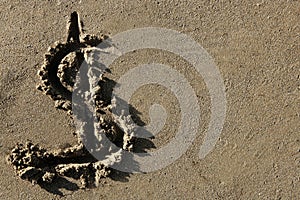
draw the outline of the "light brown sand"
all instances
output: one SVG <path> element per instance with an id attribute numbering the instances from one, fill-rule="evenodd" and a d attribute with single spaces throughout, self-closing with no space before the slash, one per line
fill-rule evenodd
<path id="1" fill-rule="evenodd" d="M 176 30 L 189 35 L 206 49 L 213 57 L 225 81 L 228 105 L 227 117 L 221 137 L 214 150 L 203 160 L 198 160 L 198 152 L 209 121 L 209 95 L 201 77 L 190 71 L 187 63 L 179 57 L 163 52 L 151 50 L 145 50 L 124 56 L 112 66 L 116 78 L 134 66 L 154 60 L 158 62 L 168 64 L 183 73 L 189 80 L 199 98 L 202 113 L 201 126 L 197 138 L 190 149 L 178 160 L 162 170 L 146 174 L 137 174 L 127 177 L 115 176 L 116 180 L 106 179 L 102 186 L 95 189 L 73 191 L 74 187 L 63 183 L 59 185 L 66 199 L 228 199 L 297 199 L 300 195 L 300 127 L 299 123 L 300 87 L 299 35 L 300 1 L 222 1 L 218 2 L 198 1 L 127 1 L 98 2 L 94 1 L 29 1 L 11 1 L 0 4 L 1 34 L 0 67 L 1 71 L 0 94 L 1 129 L 0 136 L 1 164 L 0 199 L 44 199 L 59 198 L 57 195 L 21 179 L 15 175 L 13 168 L 6 163 L 5 159 L 10 149 L 18 142 L 24 142 L 29 139 L 48 148 L 56 148 L 65 143 L 75 143 L 76 139 L 72 135 L 71 121 L 64 112 L 55 109 L 52 100 L 34 88 L 38 80 L 36 73 L 43 61 L 43 55 L 48 47 L 56 41 L 65 39 L 65 24 L 71 12 L 77 10 L 81 15 L 88 33 L 104 33 L 113 35 L 120 32 L 138 27 L 157 26 Z M 131 103 L 143 114 L 142 119 L 147 122 L 148 105 L 152 102 L 162 102 L 171 115 L 163 130 L 154 141 L 158 148 L 167 143 L 175 131 L 180 112 L 173 95 L 156 86 L 149 86 L 136 91 Z M 168 96 L 161 97 L 162 92 Z"/>

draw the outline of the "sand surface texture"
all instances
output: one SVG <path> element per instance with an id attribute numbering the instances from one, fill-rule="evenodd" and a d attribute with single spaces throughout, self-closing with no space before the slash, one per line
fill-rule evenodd
<path id="1" fill-rule="evenodd" d="M 298 199 L 300 195 L 300 85 L 299 36 L 300 2 L 296 0 L 275 1 L 109 1 L 29 1 L 0 1 L 1 36 L 0 63 L 0 157 L 0 199 L 7 199 Z M 129 70 L 141 64 L 156 62 L 168 65 L 182 74 L 189 82 L 197 96 L 201 112 L 200 126 L 196 138 L 186 153 L 173 163 L 160 170 L 144 174 L 128 174 L 114 171 L 109 177 L 101 179 L 97 188 L 83 189 L 78 183 L 65 179 L 41 186 L 37 184 L 33 185 L 17 176 L 13 167 L 7 163 L 7 157 L 17 142 L 24 143 L 29 140 L 45 149 L 57 149 L 66 148 L 77 144 L 77 137 L 73 136 L 74 128 L 73 121 L 65 111 L 54 108 L 54 101 L 35 88 L 41 82 L 37 74 L 43 63 L 46 50 L 57 41 L 66 42 L 66 23 L 73 11 L 77 11 L 80 15 L 87 33 L 99 36 L 103 34 L 110 36 L 130 29 L 146 27 L 160 27 L 175 30 L 188 35 L 205 48 L 213 58 L 220 71 L 226 88 L 227 108 L 226 117 L 222 133 L 214 149 L 204 159 L 200 160 L 198 154 L 210 121 L 210 95 L 203 79 L 183 58 L 168 52 L 155 49 L 145 49 L 129 53 L 117 59 L 111 66 L 110 79 L 116 80 Z M 163 128 L 150 143 L 146 151 L 154 151 L 164 146 L 175 136 L 180 120 L 181 111 L 177 100 L 170 90 L 155 84 L 141 86 L 133 95 L 130 103 L 138 114 L 138 121 L 147 124 L 151 121 L 148 114 L 149 107 L 154 103 L 162 105 L 168 114 Z"/>

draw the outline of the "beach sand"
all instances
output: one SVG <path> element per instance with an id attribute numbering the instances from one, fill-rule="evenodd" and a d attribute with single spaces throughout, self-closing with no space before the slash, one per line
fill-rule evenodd
<path id="1" fill-rule="evenodd" d="M 297 199 L 300 195 L 300 87 L 299 34 L 300 2 L 296 0 L 274 1 L 130 1 L 32 1 L 14 1 L 0 2 L 1 35 L 0 64 L 0 151 L 1 155 L 0 164 L 0 199 L 7 199 Z M 28 139 L 44 148 L 56 149 L 69 144 L 75 144 L 78 140 L 71 134 L 74 130 L 71 120 L 65 112 L 54 108 L 54 101 L 36 89 L 39 79 L 36 73 L 43 63 L 44 55 L 49 47 L 56 41 L 66 41 L 66 24 L 72 11 L 77 11 L 80 15 L 87 33 L 113 35 L 130 29 L 146 27 L 160 27 L 175 30 L 188 35 L 201 45 L 214 59 L 226 86 L 227 111 L 223 130 L 215 147 L 204 159 L 199 160 L 198 153 L 207 130 L 210 118 L 210 96 L 203 79 L 183 58 L 164 51 L 150 49 L 138 51 L 124 55 L 111 66 L 112 78 L 116 80 L 128 70 L 144 63 L 158 62 L 168 65 L 180 72 L 188 79 L 197 96 L 201 112 L 200 126 L 196 138 L 186 153 L 170 165 L 160 170 L 143 174 L 115 174 L 110 178 L 105 178 L 97 188 L 80 189 L 74 183 L 59 182 L 44 188 L 21 179 L 16 175 L 12 166 L 5 159 L 17 142 L 25 143 Z M 168 143 L 175 135 L 180 118 L 180 110 L 176 98 L 171 92 L 158 85 L 150 85 L 139 88 L 133 95 L 130 103 L 141 113 L 140 117 L 145 123 L 149 123 L 148 108 L 154 102 L 162 105 L 167 109 L 168 116 L 165 126 L 153 141 L 157 149 Z"/>

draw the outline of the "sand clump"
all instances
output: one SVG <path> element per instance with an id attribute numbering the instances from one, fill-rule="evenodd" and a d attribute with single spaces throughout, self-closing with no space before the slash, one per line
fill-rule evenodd
<path id="1" fill-rule="evenodd" d="M 73 163 L 80 159 L 80 156 L 84 160 L 89 157 L 89 153 L 84 149 L 83 145 L 74 146 L 64 150 L 48 151 L 30 142 L 29 142 L 24 145 L 23 144 L 19 144 L 13 149 L 11 155 L 8 157 L 10 162 L 14 167 L 17 173 L 22 179 L 30 181 L 34 184 L 43 182 L 47 183 L 51 183 L 58 176 L 64 176 L 80 180 L 83 187 L 97 186 L 99 183 L 101 178 L 107 177 L 110 172 L 109 168 L 104 165 L 99 161 L 94 160 L 87 163 Z"/>

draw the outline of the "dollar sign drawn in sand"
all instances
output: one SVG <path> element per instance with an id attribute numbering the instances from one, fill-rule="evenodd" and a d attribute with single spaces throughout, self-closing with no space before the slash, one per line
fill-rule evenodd
<path id="1" fill-rule="evenodd" d="M 78 143 L 76 145 L 57 150 L 47 150 L 31 142 L 24 144 L 17 144 L 13 149 L 8 157 L 8 162 L 13 165 L 18 176 L 33 183 L 42 184 L 50 184 L 54 182 L 57 177 L 69 177 L 80 181 L 83 188 L 98 186 L 101 178 L 108 177 L 111 173 L 112 169 L 103 161 L 95 159 L 89 152 L 82 143 L 80 136 L 85 130 L 85 125 L 83 124 L 80 130 L 76 129 L 76 135 L 78 139 Z M 37 88 L 52 99 L 55 103 L 55 107 L 66 111 L 69 116 L 73 119 L 72 106 L 72 95 L 77 73 L 86 56 L 89 52 L 89 48 L 95 47 L 105 39 L 105 36 L 88 35 L 83 33 L 82 23 L 77 12 L 73 12 L 67 26 L 67 38 L 65 42 L 56 42 L 54 46 L 50 47 L 45 55 L 45 60 L 38 74 L 41 80 Z M 95 88 L 95 93 L 96 115 L 103 133 L 113 143 L 125 150 L 132 151 L 135 138 L 129 133 L 122 131 L 115 123 L 111 116 L 111 102 L 110 98 L 105 98 L 106 95 L 104 91 L 106 86 L 110 80 L 100 75 L 99 85 Z M 122 155 L 111 155 L 111 157 L 119 157 Z"/>

